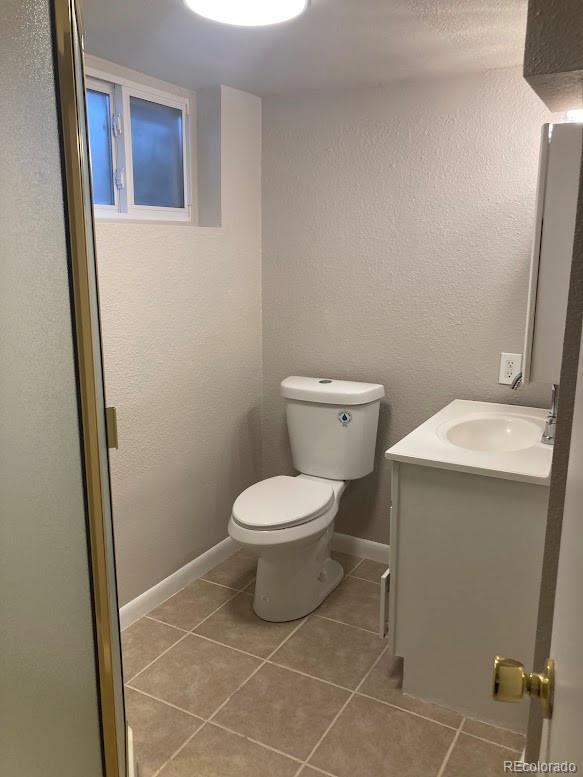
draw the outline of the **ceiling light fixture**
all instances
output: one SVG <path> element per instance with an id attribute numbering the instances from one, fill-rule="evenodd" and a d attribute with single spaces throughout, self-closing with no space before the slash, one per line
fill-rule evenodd
<path id="1" fill-rule="evenodd" d="M 583 123 L 583 109 L 573 109 L 567 111 L 567 121 L 572 122 L 579 123 Z"/>
<path id="2" fill-rule="evenodd" d="M 199 15 L 214 21 L 226 24 L 249 27 L 272 25 L 292 19 L 303 13 L 308 7 L 310 0 L 184 0 L 190 10 Z"/>

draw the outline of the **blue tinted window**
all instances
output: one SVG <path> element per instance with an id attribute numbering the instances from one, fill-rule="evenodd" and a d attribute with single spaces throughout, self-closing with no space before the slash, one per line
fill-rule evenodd
<path id="1" fill-rule="evenodd" d="M 93 198 L 95 204 L 114 205 L 114 197 L 112 163 L 112 149 L 110 115 L 110 98 L 108 94 L 88 89 L 87 94 L 87 106 Z"/>
<path id="2" fill-rule="evenodd" d="M 180 208 L 184 207 L 183 140 L 182 112 L 178 109 L 155 103 L 136 97 L 130 97 L 134 198 L 134 204 L 139 205 Z"/>

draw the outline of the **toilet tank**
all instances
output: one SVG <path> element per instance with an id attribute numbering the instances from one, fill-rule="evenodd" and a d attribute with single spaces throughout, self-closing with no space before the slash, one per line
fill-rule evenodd
<path id="1" fill-rule="evenodd" d="M 281 392 L 286 404 L 287 424 L 294 466 L 300 473 L 337 480 L 349 480 L 361 478 L 373 471 L 380 402 L 385 393 L 383 385 L 330 379 L 290 376 L 281 383 Z"/>

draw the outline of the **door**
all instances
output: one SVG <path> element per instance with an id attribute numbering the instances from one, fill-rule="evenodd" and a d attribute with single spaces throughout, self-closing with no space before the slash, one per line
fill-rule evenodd
<path id="1" fill-rule="evenodd" d="M 551 647 L 551 656 L 555 662 L 555 690 L 553 715 L 543 730 L 540 759 L 544 761 L 557 762 L 568 761 L 577 764 L 579 771 L 583 770 L 583 658 L 583 420 L 583 340 L 579 358 L 571 440 L 561 539 Z"/>
<path id="2" fill-rule="evenodd" d="M 58 106 L 65 192 L 73 323 L 75 330 L 75 346 L 87 517 L 97 653 L 98 687 L 100 699 L 104 766 L 104 777 L 124 777 L 126 773 L 126 737 L 115 560 L 111 503 L 104 389 L 89 155 L 85 99 L 81 25 L 76 0 L 54 0 L 54 30 L 58 95 Z"/>

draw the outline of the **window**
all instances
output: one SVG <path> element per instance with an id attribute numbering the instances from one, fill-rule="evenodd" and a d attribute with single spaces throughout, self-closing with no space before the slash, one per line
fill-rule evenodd
<path id="1" fill-rule="evenodd" d="M 115 205 L 113 170 L 112 141 L 110 93 L 87 89 L 88 120 L 90 143 L 90 152 L 92 172 L 93 193 L 95 203 L 101 205 Z"/>
<path id="2" fill-rule="evenodd" d="M 96 216 L 169 220 L 190 220 L 189 183 L 189 115 L 187 98 L 154 90 L 125 80 L 107 78 L 106 74 L 93 72 L 87 80 L 86 96 L 93 195 Z"/>

